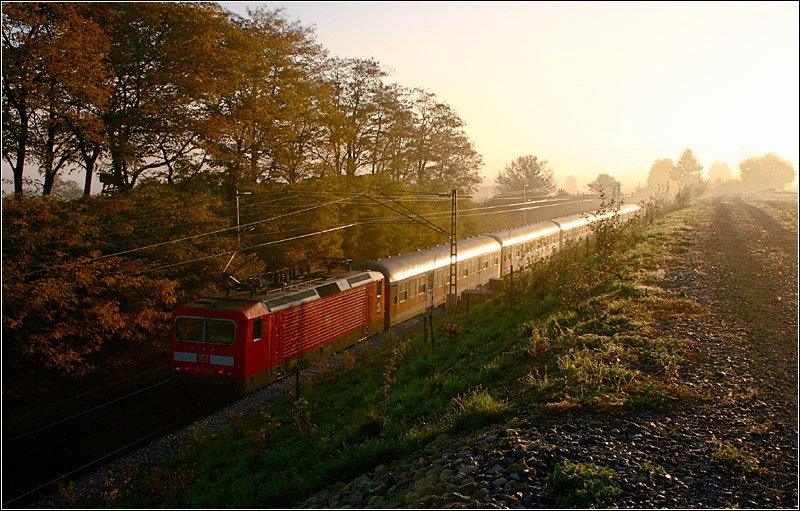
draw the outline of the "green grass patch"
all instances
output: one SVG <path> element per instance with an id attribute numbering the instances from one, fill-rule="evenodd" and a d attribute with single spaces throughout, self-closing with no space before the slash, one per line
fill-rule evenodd
<path id="1" fill-rule="evenodd" d="M 574 463 L 567 461 L 563 463 L 556 463 L 552 473 L 548 475 L 543 490 L 538 494 L 545 502 L 554 504 L 562 508 L 599 508 L 608 507 L 613 504 L 622 492 L 615 484 L 616 475 L 613 470 L 588 463 Z"/>
<path id="2" fill-rule="evenodd" d="M 732 470 L 743 471 L 747 473 L 757 473 L 763 470 L 759 466 L 759 461 L 755 456 L 743 450 L 738 448 L 727 442 L 720 444 L 711 456 L 716 463 L 727 469 Z"/>

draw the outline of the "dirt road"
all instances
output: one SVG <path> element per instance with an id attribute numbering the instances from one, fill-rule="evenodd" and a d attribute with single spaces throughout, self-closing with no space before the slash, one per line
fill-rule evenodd
<path id="1" fill-rule="evenodd" d="M 673 266 L 667 276 L 670 287 L 704 304 L 709 312 L 708 317 L 664 324 L 667 333 L 695 340 L 693 346 L 699 356 L 693 357 L 682 372 L 687 382 L 709 399 L 696 412 L 708 423 L 706 443 L 687 447 L 685 459 L 694 486 L 697 500 L 682 502 L 688 506 L 700 505 L 752 507 L 796 507 L 798 482 L 797 408 L 798 382 L 798 322 L 797 195 L 717 197 L 703 203 L 694 232 L 691 250 Z M 697 424 L 686 416 L 688 426 Z M 722 493 L 715 489 L 727 487 Z"/>

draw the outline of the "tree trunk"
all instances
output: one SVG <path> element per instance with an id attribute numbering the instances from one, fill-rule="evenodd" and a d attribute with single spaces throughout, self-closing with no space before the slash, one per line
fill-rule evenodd
<path id="1" fill-rule="evenodd" d="M 17 109 L 20 119 L 20 134 L 17 145 L 16 165 L 13 167 L 14 181 L 14 195 L 17 200 L 23 199 L 23 179 L 27 145 L 29 120 L 27 112 L 24 107 Z"/>
<path id="2" fill-rule="evenodd" d="M 91 155 L 85 152 L 83 154 L 86 172 L 84 187 L 84 196 L 90 196 L 91 194 L 92 183 L 95 164 L 100 152 L 99 147 L 95 146 L 92 151 Z"/>
<path id="3" fill-rule="evenodd" d="M 44 160 L 42 163 L 42 169 L 45 177 L 43 187 L 42 196 L 49 196 L 52 192 L 53 185 L 55 180 L 55 175 L 57 171 L 55 168 L 55 156 L 54 152 L 55 140 L 55 126 L 54 122 L 55 117 L 52 111 L 52 106 L 51 104 L 50 121 L 47 128 L 47 137 L 46 146 L 44 149 Z"/>

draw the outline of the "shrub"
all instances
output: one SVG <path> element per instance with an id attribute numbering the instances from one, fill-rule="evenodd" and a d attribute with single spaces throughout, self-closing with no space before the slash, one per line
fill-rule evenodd
<path id="1" fill-rule="evenodd" d="M 477 388 L 468 393 L 455 397 L 452 401 L 454 409 L 450 416 L 452 423 L 452 427 L 455 432 L 460 432 L 474 430 L 494 422 L 504 415 L 510 408 L 508 404 L 494 399 L 484 387 L 478 386 Z"/>
<path id="2" fill-rule="evenodd" d="M 380 436 L 386 425 L 386 419 L 375 410 L 371 409 L 364 415 L 356 421 L 355 432 L 356 437 L 361 441 Z"/>
<path id="3" fill-rule="evenodd" d="M 736 447 L 727 442 L 720 445 L 712 455 L 712 459 L 721 465 L 727 468 L 744 470 L 746 472 L 755 472 L 759 471 L 759 463 L 756 457 Z"/>
<path id="4" fill-rule="evenodd" d="M 573 507 L 584 508 L 606 507 L 614 503 L 615 499 L 621 494 L 621 490 L 613 485 L 616 475 L 611 469 L 588 463 L 574 463 L 567 461 L 562 464 L 557 463 L 553 471 L 546 479 L 544 488 L 539 495 L 544 500 L 562 507 Z"/>

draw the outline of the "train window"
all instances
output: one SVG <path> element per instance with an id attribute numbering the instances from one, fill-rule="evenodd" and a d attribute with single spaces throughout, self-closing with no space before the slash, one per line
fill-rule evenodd
<path id="1" fill-rule="evenodd" d="M 333 282 L 333 283 L 326 284 L 315 288 L 320 297 L 323 298 L 330 296 L 337 293 L 341 292 L 341 291 L 337 283 Z"/>
<path id="2" fill-rule="evenodd" d="M 206 319 L 206 331 L 205 342 L 221 344 L 232 344 L 235 338 L 235 325 L 234 321 L 224 320 Z"/>
<path id="3" fill-rule="evenodd" d="M 352 286 L 360 282 L 366 281 L 367 280 L 371 280 L 372 278 L 368 273 L 364 273 L 364 274 L 359 275 L 347 279 L 348 283 Z"/>
<path id="4" fill-rule="evenodd" d="M 407 282 L 405 283 L 401 283 L 399 286 L 398 292 L 398 296 L 399 302 L 403 302 L 407 300 L 408 298 L 408 284 Z"/>
<path id="5" fill-rule="evenodd" d="M 175 322 L 175 338 L 181 341 L 198 342 L 203 342 L 204 330 L 204 320 L 200 318 L 178 317 Z"/>
<path id="6" fill-rule="evenodd" d="M 391 303 L 395 305 L 398 303 L 398 289 L 396 285 L 391 287 Z"/>
<path id="7" fill-rule="evenodd" d="M 382 296 L 383 282 L 377 282 L 376 285 L 376 295 L 379 299 Z"/>
<path id="8" fill-rule="evenodd" d="M 419 280 L 418 289 L 418 294 L 422 295 L 423 294 L 425 293 L 426 289 L 426 281 L 427 277 L 423 277 Z"/>
<path id="9" fill-rule="evenodd" d="M 262 337 L 263 333 L 263 318 L 258 318 L 253 321 L 253 341 L 260 341 Z"/>

